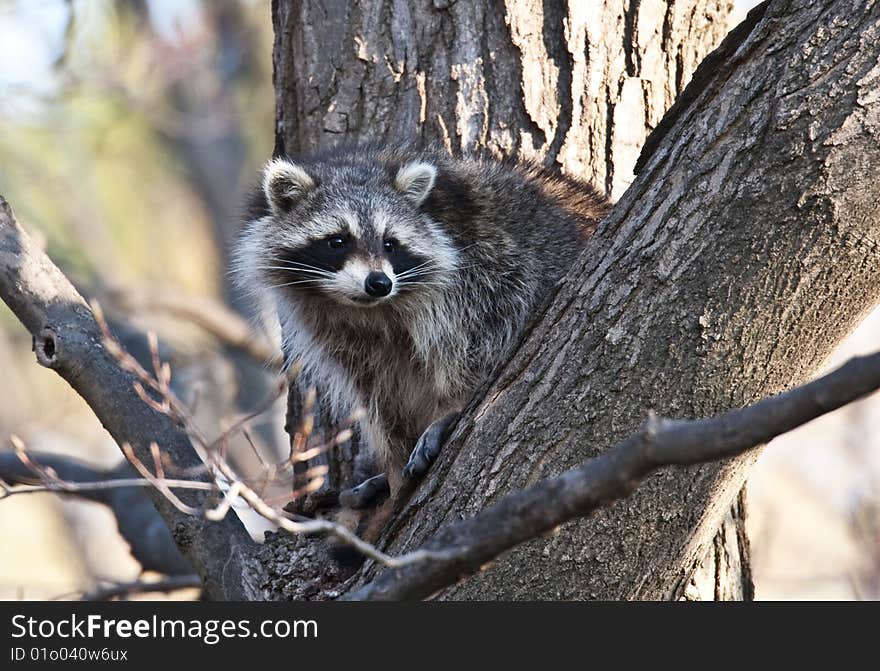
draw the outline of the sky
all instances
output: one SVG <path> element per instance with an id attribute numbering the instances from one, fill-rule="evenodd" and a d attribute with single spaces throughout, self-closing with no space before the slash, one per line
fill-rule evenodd
<path id="1" fill-rule="evenodd" d="M 24 114 L 36 112 L 33 98 L 51 94 L 57 85 L 53 64 L 61 54 L 70 13 L 67 0 L 0 0 L 0 48 L 4 55 L 0 62 L 0 111 L 7 113 Z M 175 41 L 180 29 L 199 21 L 200 0 L 148 0 L 150 18 L 157 33 L 170 42 Z M 99 32 L 107 13 L 113 6 L 112 0 L 72 0 L 80 30 Z M 735 9 L 731 21 L 733 26 L 760 0 L 734 0 Z"/>
<path id="2" fill-rule="evenodd" d="M 52 94 L 58 84 L 53 65 L 62 54 L 70 13 L 69 3 L 65 0 L 0 0 L 0 48 L 4 57 L 0 59 L 0 114 L 22 116 L 39 113 L 39 98 Z M 154 30 L 168 42 L 175 42 L 181 28 L 200 22 L 200 0 L 146 0 Z M 80 39 L 97 39 L 114 4 L 112 0 L 72 0 Z"/>

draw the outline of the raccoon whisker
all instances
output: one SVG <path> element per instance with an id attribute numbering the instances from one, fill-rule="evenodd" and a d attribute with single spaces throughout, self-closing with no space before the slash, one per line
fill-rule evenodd
<path id="1" fill-rule="evenodd" d="M 432 265 L 438 267 L 440 265 L 433 259 L 429 259 L 425 261 L 410 268 L 404 272 L 408 272 Z"/>
<path id="2" fill-rule="evenodd" d="M 280 285 L 275 285 L 268 287 L 266 287 L 270 290 L 275 290 L 277 289 L 287 287 L 292 285 L 289 284 L 278 284 Z"/>
<path id="3" fill-rule="evenodd" d="M 396 275 L 396 277 L 401 279 L 411 277 L 426 275 L 433 273 L 435 269 L 428 268 L 424 269 L 407 271 Z"/>
<path id="4" fill-rule="evenodd" d="M 332 279 L 335 274 L 324 271 L 318 271 L 307 269 L 283 267 L 266 267 L 262 270 L 267 270 L 280 271 L 292 274 L 297 274 L 307 276 L 313 276 L 321 278 Z"/>
<path id="5" fill-rule="evenodd" d="M 423 277 L 430 276 L 433 271 L 423 271 L 412 273 L 403 273 L 396 276 L 398 281 L 403 281 L 419 277 Z"/>
<path id="6" fill-rule="evenodd" d="M 322 277 L 333 278 L 333 273 L 332 272 L 307 268 L 297 268 L 285 266 L 262 266 L 257 269 L 264 270 L 281 270 L 299 273 L 305 273 L 317 275 Z"/>
<path id="7" fill-rule="evenodd" d="M 272 262 L 282 265 L 288 268 L 298 268 L 331 274 L 329 270 L 312 265 L 298 262 L 281 259 L 273 259 Z"/>
<path id="8" fill-rule="evenodd" d="M 299 261 L 295 261 L 285 258 L 275 257 L 268 260 L 276 263 L 280 263 L 290 265 L 294 265 L 320 269 L 319 267 L 308 263 L 304 263 Z"/>
<path id="9" fill-rule="evenodd" d="M 404 284 L 424 283 L 429 282 L 439 285 L 443 285 L 447 283 L 427 275 L 415 275 L 417 276 L 398 277 L 397 282 Z"/>
<path id="10" fill-rule="evenodd" d="M 292 282 L 296 281 L 301 282 L 321 282 L 327 279 L 333 279 L 332 277 L 328 278 L 321 276 L 315 276 L 317 277 L 292 278 L 288 281 Z"/>
<path id="11" fill-rule="evenodd" d="M 400 289 L 401 291 L 405 289 L 424 286 L 434 286 L 441 287 L 446 285 L 440 282 L 433 282 L 415 281 L 409 282 L 405 281 L 400 283 Z"/>
<path id="12" fill-rule="evenodd" d="M 397 275 L 398 278 L 407 277 L 420 274 L 424 274 L 442 269 L 440 265 L 432 261 L 429 261 L 413 267 Z"/>
<path id="13" fill-rule="evenodd" d="M 300 261 L 292 259 L 288 256 L 280 256 L 277 255 L 269 257 L 269 260 L 276 262 L 283 263 L 302 265 L 306 265 L 312 267 L 316 267 L 309 263 L 304 263 Z M 303 256 L 308 259 L 313 259 L 317 261 L 312 255 L 307 254 L 303 254 Z"/>
<path id="14" fill-rule="evenodd" d="M 438 271 L 451 270 L 456 271 L 463 270 L 479 266 L 481 264 L 471 264 L 460 266 L 455 266 L 450 269 L 448 269 L 432 261 L 412 268 L 404 272 L 397 276 L 399 278 L 404 278 L 426 274 Z"/>
<path id="15" fill-rule="evenodd" d="M 438 268 L 442 267 L 435 261 L 431 260 L 419 264 L 408 269 L 404 272 L 408 272 L 425 268 Z"/>
<path id="16" fill-rule="evenodd" d="M 301 280 L 278 284 L 266 287 L 269 289 L 275 289 L 284 287 L 288 286 L 306 284 L 310 283 L 318 285 L 322 284 L 322 279 L 314 278 L 316 279 L 311 279 Z"/>
<path id="17" fill-rule="evenodd" d="M 430 277 L 435 278 L 439 281 L 444 280 L 444 276 L 439 274 L 436 269 L 429 268 L 416 271 L 407 271 L 396 276 L 398 280 L 403 280 L 403 281 L 420 277 Z"/>

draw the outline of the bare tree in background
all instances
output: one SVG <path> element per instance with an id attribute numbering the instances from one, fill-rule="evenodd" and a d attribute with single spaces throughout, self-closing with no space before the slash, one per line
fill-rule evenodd
<path id="1" fill-rule="evenodd" d="M 676 1 L 605 5 L 576 2 L 284 2 L 274 1 L 272 14 L 275 31 L 276 153 L 293 153 L 358 139 L 418 138 L 465 150 L 480 147 L 538 157 L 596 181 L 619 200 L 553 301 L 537 319 L 509 363 L 469 407 L 430 473 L 386 530 L 379 549 L 395 557 L 424 549 L 423 563 L 368 562 L 352 576 L 329 575 L 324 540 L 276 535 L 260 548 L 250 543 L 234 518 L 211 524 L 183 516 L 157 493 L 152 494 L 177 543 L 205 579 L 210 596 L 232 598 L 379 598 L 435 594 L 436 598 L 742 598 L 750 595 L 740 491 L 755 453 L 742 451 L 776 434 L 749 430 L 751 414 L 725 416 L 683 442 L 695 455 L 744 431 L 752 438 L 715 454 L 737 458 L 650 475 L 635 495 L 589 517 L 582 517 L 631 490 L 654 466 L 693 463 L 695 458 L 662 459 L 677 426 L 651 421 L 638 431 L 649 411 L 676 418 L 706 417 L 748 405 L 805 380 L 880 298 L 880 266 L 876 263 L 880 156 L 880 3 L 854 0 L 775 0 L 760 6 L 704 60 L 725 32 L 726 3 Z M 38 359 L 57 370 L 87 399 L 117 440 L 131 442 L 138 460 L 149 464 L 148 442 L 136 427 L 131 393 L 107 356 L 93 348 L 95 332 L 76 297 L 43 264 L 36 290 L 22 297 L 7 289 L 33 277 L 19 252 L 29 246 L 13 228 L 0 248 L 4 297 L 35 336 Z M 194 463 L 186 437 L 170 421 L 150 416 L 152 433 L 183 467 Z M 795 397 L 821 409 L 854 380 L 846 377 Z M 626 446 L 643 447 L 647 466 L 626 469 Z M 104 378 L 90 379 L 79 364 L 88 353 Z M 574 517 L 579 519 L 498 556 L 502 551 Z M 65 299 L 44 305 L 51 283 L 63 288 Z M 578 491 L 599 479 L 597 494 L 586 505 Z M 784 417 L 785 402 L 762 407 L 776 419 Z M 624 193 L 641 144 L 636 180 Z M 496 550 L 480 554 L 481 539 Z M 201 505 L 195 489 L 187 505 Z"/>

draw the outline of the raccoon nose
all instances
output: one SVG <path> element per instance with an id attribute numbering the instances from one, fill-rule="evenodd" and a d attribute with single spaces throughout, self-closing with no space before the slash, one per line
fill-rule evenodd
<path id="1" fill-rule="evenodd" d="M 388 276 L 381 272 L 373 272 L 368 274 L 365 280 L 365 290 L 367 294 L 373 297 L 383 297 L 388 295 L 392 291 L 393 282 Z"/>

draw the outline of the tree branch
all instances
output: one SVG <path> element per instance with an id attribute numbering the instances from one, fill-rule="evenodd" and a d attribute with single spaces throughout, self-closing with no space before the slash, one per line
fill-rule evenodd
<path id="1" fill-rule="evenodd" d="M 807 381 L 880 298 L 880 267 L 877 263 L 880 133 L 880 5 L 839 1 L 773 0 L 751 19 L 718 79 L 695 88 L 670 121 L 639 175 L 600 226 L 550 305 L 528 331 L 511 360 L 463 416 L 432 469 L 385 533 L 384 551 L 400 553 L 424 546 L 447 526 L 475 516 L 510 493 L 578 466 L 631 435 L 650 408 L 667 417 L 712 417 Z M 471 578 L 448 587 L 438 599 L 488 599 L 500 594 L 509 599 L 674 599 L 704 552 L 748 474 L 752 454 L 695 468 L 670 470 L 647 480 L 636 495 L 592 517 L 564 526 L 556 535 L 520 545 Z M 353 592 L 376 575 L 367 569 L 354 580 Z"/>
<path id="2" fill-rule="evenodd" d="M 198 588 L 202 586 L 198 575 L 180 575 L 168 577 L 153 581 L 145 581 L 141 580 L 121 583 L 116 583 L 97 588 L 82 595 L 81 600 L 86 601 L 107 601 L 119 597 L 129 596 L 135 594 L 169 592 L 189 588 Z"/>
<path id="3" fill-rule="evenodd" d="M 685 466 L 719 460 L 741 454 L 812 420 L 880 389 L 880 352 L 873 355 L 854 359 L 835 371 L 813 382 L 759 402 L 751 406 L 712 418 L 696 420 L 672 420 L 650 415 L 638 432 L 581 467 L 545 480 L 526 490 L 510 495 L 470 519 L 445 528 L 421 548 L 433 552 L 432 561 L 388 571 L 346 598 L 352 600 L 388 600 L 421 599 L 473 573 L 511 547 L 552 531 L 561 524 L 593 512 L 631 494 L 649 473 L 670 465 Z"/>
<path id="4" fill-rule="evenodd" d="M 136 292 L 113 291 L 110 298 L 116 306 L 127 312 L 143 311 L 158 312 L 186 320 L 198 326 L 222 343 L 246 355 L 258 365 L 265 366 L 274 371 L 281 372 L 281 358 L 279 353 L 266 338 L 253 330 L 245 319 L 219 302 L 208 299 L 181 295 L 166 291 L 151 290 Z"/>
<path id="5" fill-rule="evenodd" d="M 5 199 L 0 196 L 0 295 L 33 337 L 38 362 L 58 373 L 84 398 L 118 445 L 130 444 L 140 460 L 150 461 L 150 442 L 159 442 L 173 462 L 182 469 L 196 468 L 202 463 L 185 432 L 165 415 L 145 405 L 134 390 L 134 377 L 120 368 L 118 363 L 102 344 L 102 335 L 88 305 L 62 273 L 30 239 L 18 223 Z M 232 514 L 215 523 L 199 518 L 183 515 L 160 493 L 150 489 L 148 494 L 170 530 L 178 546 L 204 580 L 207 594 L 212 598 L 243 599 L 260 597 L 257 581 L 259 569 L 253 556 L 256 546 L 239 520 Z M 205 492 L 190 491 L 185 494 L 188 504 L 200 507 L 208 499 Z"/>

